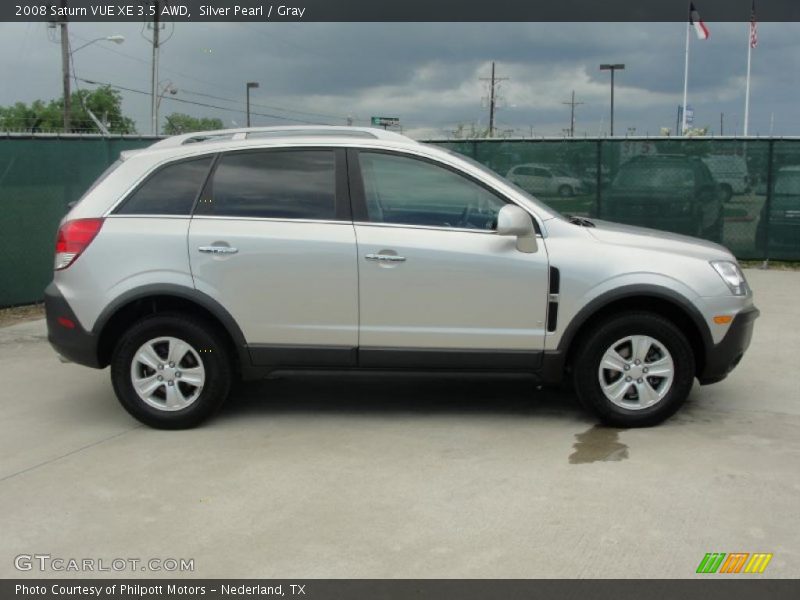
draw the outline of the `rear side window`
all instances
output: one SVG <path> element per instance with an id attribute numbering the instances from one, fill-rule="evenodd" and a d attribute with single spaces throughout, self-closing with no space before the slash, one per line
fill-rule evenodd
<path id="1" fill-rule="evenodd" d="M 210 202 L 205 200 L 198 205 L 198 213 L 222 216 L 268 218 L 331 220 L 335 218 L 336 185 L 335 176 L 335 156 L 333 150 L 273 150 L 227 154 L 221 157 L 215 171 L 209 196 Z"/>
<path id="2" fill-rule="evenodd" d="M 116 212 L 117 214 L 136 215 L 147 214 L 170 215 L 189 215 L 193 204 L 205 181 L 212 162 L 213 157 L 209 156 L 200 159 L 179 162 L 171 164 L 159 169 L 144 182 L 123 204 Z"/>
<path id="3" fill-rule="evenodd" d="M 695 176 L 690 164 L 649 163 L 642 161 L 624 165 L 620 170 L 615 181 L 615 186 L 621 188 L 657 188 L 661 189 L 690 188 L 695 185 Z"/>

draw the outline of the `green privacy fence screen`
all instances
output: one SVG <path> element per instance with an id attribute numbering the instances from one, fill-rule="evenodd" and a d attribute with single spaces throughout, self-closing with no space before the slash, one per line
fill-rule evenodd
<path id="1" fill-rule="evenodd" d="M 438 145 L 469 156 L 509 179 L 561 213 L 592 217 L 696 236 L 724 244 L 740 259 L 800 260 L 800 139 L 670 138 L 438 141 Z"/>
<path id="2" fill-rule="evenodd" d="M 153 143 L 153 139 L 103 138 L 6 137 L 0 139 L 0 265 L 0 307 L 39 301 L 43 298 L 43 290 L 51 279 L 55 237 L 59 221 L 66 214 L 68 204 L 78 199 L 92 183 L 96 177 L 118 158 L 121 151 L 145 147 Z"/>
<path id="3" fill-rule="evenodd" d="M 473 158 L 516 183 L 562 213 L 606 219 L 693 235 L 723 243 L 742 259 L 800 260 L 800 140 L 707 138 L 697 139 L 564 139 L 437 141 L 430 142 Z M 153 138 L 51 137 L 0 137 L 0 285 L 0 307 L 39 301 L 51 277 L 55 232 L 70 202 L 78 199 L 100 173 L 118 158 L 120 151 L 145 147 L 154 142 Z"/>

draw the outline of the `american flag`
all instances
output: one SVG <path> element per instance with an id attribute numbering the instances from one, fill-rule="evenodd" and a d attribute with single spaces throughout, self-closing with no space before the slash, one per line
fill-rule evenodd
<path id="1" fill-rule="evenodd" d="M 756 48 L 758 44 L 757 23 L 755 11 L 755 3 L 753 0 L 751 9 L 750 30 L 750 48 Z"/>

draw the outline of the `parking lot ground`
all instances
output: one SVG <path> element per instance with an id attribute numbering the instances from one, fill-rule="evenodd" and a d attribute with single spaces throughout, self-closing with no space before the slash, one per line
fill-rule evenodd
<path id="1" fill-rule="evenodd" d="M 797 376 L 800 352 L 800 272 L 748 270 L 761 313 L 750 350 L 736 371 L 721 384 L 694 388 L 686 407 L 663 426 L 633 431 L 598 428 L 566 391 L 537 390 L 528 378 L 311 376 L 270 380 L 243 387 L 217 418 L 195 431 L 163 432 L 140 426 L 117 405 L 106 372 L 59 363 L 47 343 L 42 320 L 0 328 L 0 404 L 0 577 L 63 576 L 63 572 L 16 572 L 13 557 L 24 553 L 66 558 L 194 559 L 194 577 L 380 578 L 692 577 L 706 552 L 769 552 L 775 555 L 762 577 L 800 577 L 800 384 Z M 94 573 L 94 576 L 168 576 L 172 572 Z"/>

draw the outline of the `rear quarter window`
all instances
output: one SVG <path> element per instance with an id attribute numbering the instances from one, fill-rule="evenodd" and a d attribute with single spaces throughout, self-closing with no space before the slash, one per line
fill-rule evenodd
<path id="1" fill-rule="evenodd" d="M 653 163 L 635 162 L 637 163 L 622 166 L 614 182 L 615 187 L 624 188 L 656 188 L 660 189 L 689 188 L 695 186 L 695 176 L 691 165 L 660 163 Z"/>
<path id="2" fill-rule="evenodd" d="M 172 163 L 158 169 L 151 175 L 131 194 L 114 213 L 123 215 L 189 215 L 196 198 L 205 182 L 213 159 L 212 155 L 201 158 Z"/>

